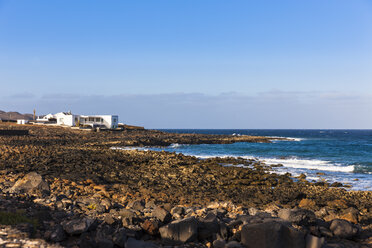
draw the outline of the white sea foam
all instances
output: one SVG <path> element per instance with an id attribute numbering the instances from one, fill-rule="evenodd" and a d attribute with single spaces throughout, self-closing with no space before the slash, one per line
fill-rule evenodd
<path id="1" fill-rule="evenodd" d="M 268 165 L 278 164 L 282 164 L 284 167 L 298 169 L 303 169 L 314 170 L 327 171 L 342 172 L 347 173 L 354 172 L 355 166 L 353 165 L 346 166 L 342 166 L 337 164 L 332 164 L 331 162 L 322 160 L 315 160 L 292 158 L 281 159 L 279 158 L 258 158 L 251 156 L 246 156 L 224 155 L 206 155 L 184 154 L 194 156 L 201 159 L 218 158 L 216 157 L 223 158 L 227 158 L 229 157 L 238 158 L 259 160 L 264 162 Z M 138 147 L 111 147 L 111 149 L 124 150 L 137 150 L 148 151 L 150 148 Z M 178 148 L 179 144 L 172 144 Z"/>
<path id="2" fill-rule="evenodd" d="M 226 164 L 222 166 L 227 167 L 231 167 L 246 168 L 252 168 L 252 166 L 249 166 L 241 164 L 234 165 L 232 164 Z"/>
<path id="3" fill-rule="evenodd" d="M 270 158 L 272 159 L 264 159 L 263 161 L 270 165 L 271 164 L 283 164 L 284 167 L 295 168 L 303 169 L 316 170 L 326 171 L 347 172 L 353 172 L 354 170 L 355 169 L 353 165 L 347 166 L 342 166 L 335 164 L 333 164 L 328 161 L 318 160 L 309 160 L 293 158 L 285 159 L 274 159 Z"/>
<path id="4" fill-rule="evenodd" d="M 234 158 L 241 158 L 245 159 L 249 160 L 247 159 L 252 159 L 256 160 L 258 159 L 252 156 L 243 156 L 227 155 L 196 155 L 190 154 L 186 154 L 184 155 L 196 156 L 196 157 L 201 159 L 218 158 L 229 158 L 227 157 Z"/>
<path id="5" fill-rule="evenodd" d="M 182 146 L 182 144 L 174 143 L 170 145 L 169 144 L 169 148 L 178 148 Z"/>
<path id="6" fill-rule="evenodd" d="M 199 155 L 185 154 L 186 155 L 194 156 L 201 159 L 217 158 L 222 158 L 233 157 L 235 156 L 221 155 Z"/>
<path id="7" fill-rule="evenodd" d="M 280 138 L 285 140 L 275 140 L 278 141 L 297 141 L 297 142 L 305 140 L 305 138 L 300 138 L 290 137 L 274 136 L 269 136 L 272 138 Z"/>

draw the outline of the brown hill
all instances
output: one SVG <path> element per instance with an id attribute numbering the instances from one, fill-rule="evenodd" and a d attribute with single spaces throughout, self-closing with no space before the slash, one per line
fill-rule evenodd
<path id="1" fill-rule="evenodd" d="M 33 119 L 33 115 L 31 114 L 22 114 L 18 112 L 9 112 L 1 111 L 0 109 L 0 119 L 3 120 L 13 120 L 22 119 L 31 120 Z"/>

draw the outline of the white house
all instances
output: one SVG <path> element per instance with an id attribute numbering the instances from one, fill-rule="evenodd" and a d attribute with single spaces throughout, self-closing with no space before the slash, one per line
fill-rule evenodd
<path id="1" fill-rule="evenodd" d="M 88 115 L 90 116 L 81 115 L 79 121 L 80 125 L 88 125 L 93 127 L 97 126 L 98 127 L 102 126 L 108 128 L 117 128 L 118 126 L 118 116 L 116 115 Z"/>
<path id="2" fill-rule="evenodd" d="M 61 112 L 53 115 L 49 114 L 42 118 L 38 118 L 37 122 L 38 121 L 43 122 L 50 122 L 50 120 L 56 121 L 57 125 L 71 126 L 90 126 L 93 128 L 98 127 L 102 127 L 110 129 L 117 128 L 118 126 L 118 115 L 76 115 L 69 112 Z"/>
<path id="3" fill-rule="evenodd" d="M 62 112 L 55 114 L 54 117 L 57 121 L 57 125 L 74 126 L 79 123 L 78 122 L 80 117 L 79 115 L 74 115 L 70 112 Z"/>
<path id="4" fill-rule="evenodd" d="M 54 115 L 50 113 L 51 114 L 44 115 L 46 116 L 40 116 L 42 117 L 39 116 L 37 117 L 36 122 L 43 123 L 47 123 L 48 121 L 48 123 L 52 122 L 56 122 L 55 117 L 55 115 Z"/>

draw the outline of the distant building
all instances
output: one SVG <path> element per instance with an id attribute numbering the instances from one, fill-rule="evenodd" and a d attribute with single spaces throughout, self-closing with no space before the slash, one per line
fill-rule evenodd
<path id="1" fill-rule="evenodd" d="M 80 118 L 79 119 L 80 125 L 88 125 L 93 127 L 96 126 L 103 126 L 107 128 L 118 128 L 118 116 L 116 115 L 92 115 L 88 116 L 82 115 L 78 117 Z"/>
<path id="2" fill-rule="evenodd" d="M 37 122 L 46 123 L 56 123 L 57 125 L 70 126 L 70 127 L 77 126 L 89 126 L 93 128 L 100 127 L 104 128 L 113 129 L 118 127 L 118 115 L 76 115 L 69 112 L 60 112 L 56 114 L 49 114 L 37 119 Z"/>
<path id="3" fill-rule="evenodd" d="M 23 125 L 28 123 L 29 121 L 25 119 L 18 119 L 17 122 L 17 124 Z"/>
<path id="4" fill-rule="evenodd" d="M 41 116 L 42 117 L 38 116 L 38 119 L 37 117 L 36 122 L 41 123 L 56 123 L 56 120 L 54 115 L 52 114 L 47 114 L 49 115 Z"/>

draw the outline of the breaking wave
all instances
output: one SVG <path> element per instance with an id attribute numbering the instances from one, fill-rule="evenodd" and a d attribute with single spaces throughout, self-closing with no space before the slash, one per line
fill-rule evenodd
<path id="1" fill-rule="evenodd" d="M 267 159 L 263 159 L 263 162 L 267 162 L 265 163 L 269 165 L 276 164 L 281 164 L 285 167 L 302 169 L 317 170 L 323 171 L 348 172 L 354 172 L 356 166 L 352 165 L 346 166 L 342 166 L 335 164 L 330 163 L 329 161 L 317 160 L 310 160 L 293 158 L 285 159 L 277 159 L 273 158 L 269 159 L 265 158 Z"/>

